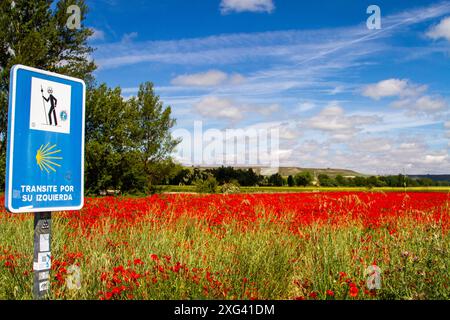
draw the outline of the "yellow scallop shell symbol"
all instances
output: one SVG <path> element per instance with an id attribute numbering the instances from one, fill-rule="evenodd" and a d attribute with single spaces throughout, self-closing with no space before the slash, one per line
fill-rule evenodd
<path id="1" fill-rule="evenodd" d="M 38 149 L 36 155 L 36 160 L 42 172 L 44 170 L 48 173 L 50 173 L 50 171 L 56 172 L 56 167 L 60 167 L 61 165 L 56 161 L 61 160 L 64 158 L 56 155 L 62 151 L 59 149 L 54 149 L 56 148 L 56 144 L 50 146 L 50 143 L 47 143 L 45 146 L 43 145 Z"/>

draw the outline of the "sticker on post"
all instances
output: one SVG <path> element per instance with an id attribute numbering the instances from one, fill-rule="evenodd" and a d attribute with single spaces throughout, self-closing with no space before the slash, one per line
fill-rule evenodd
<path id="1" fill-rule="evenodd" d="M 50 279 L 49 278 L 49 271 L 45 271 L 43 272 L 39 272 L 39 281 L 46 280 Z"/>
<path id="2" fill-rule="evenodd" d="M 44 291 L 48 291 L 50 288 L 50 282 L 48 281 L 44 281 L 39 283 L 39 290 L 40 292 Z"/>
<path id="3" fill-rule="evenodd" d="M 51 269 L 51 253 L 49 252 L 41 252 L 39 253 L 38 254 L 38 262 L 34 262 L 33 269 L 36 271 L 44 270 L 48 270 Z"/>
<path id="4" fill-rule="evenodd" d="M 39 248 L 41 252 L 45 252 L 50 250 L 50 240 L 49 242 L 50 235 L 48 234 L 40 234 L 40 241 Z"/>

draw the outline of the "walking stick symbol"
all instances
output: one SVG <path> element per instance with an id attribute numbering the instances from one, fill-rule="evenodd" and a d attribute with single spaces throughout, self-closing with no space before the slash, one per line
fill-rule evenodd
<path id="1" fill-rule="evenodd" d="M 41 92 L 43 100 L 43 104 L 45 115 L 46 116 L 44 116 L 46 120 L 46 124 L 48 125 L 47 112 L 46 113 L 45 101 L 43 93 L 43 89 L 41 84 Z"/>

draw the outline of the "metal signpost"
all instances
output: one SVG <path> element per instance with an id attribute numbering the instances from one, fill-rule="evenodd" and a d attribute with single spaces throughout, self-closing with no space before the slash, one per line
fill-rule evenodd
<path id="1" fill-rule="evenodd" d="M 8 131 L 5 196 L 5 206 L 11 213 L 25 213 L 34 212 L 34 277 L 33 294 L 36 299 L 43 299 L 50 291 L 51 247 L 51 211 L 80 210 L 84 203 L 84 130 L 85 106 L 85 84 L 82 80 L 21 65 L 17 65 L 12 68 L 11 73 L 8 120 Z"/>

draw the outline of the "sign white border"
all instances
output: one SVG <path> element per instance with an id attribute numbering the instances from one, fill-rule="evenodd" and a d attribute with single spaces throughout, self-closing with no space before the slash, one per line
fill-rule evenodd
<path id="1" fill-rule="evenodd" d="M 10 80 L 13 84 L 11 96 L 11 114 L 8 114 L 8 117 L 11 117 L 11 127 L 8 133 L 9 144 L 8 148 L 9 148 L 8 188 L 7 208 L 10 212 L 15 213 L 41 212 L 50 211 L 61 211 L 80 210 L 84 204 L 84 158 L 85 136 L 85 109 L 86 87 L 85 82 L 81 79 L 76 78 L 22 65 L 14 65 L 12 68 L 12 76 Z M 12 189 L 13 167 L 14 143 L 14 132 L 15 118 L 16 96 L 17 73 L 20 69 L 67 80 L 75 82 L 81 83 L 82 87 L 82 119 L 81 164 L 81 202 L 79 206 L 63 207 L 34 208 L 31 206 L 15 208 L 12 207 Z"/>

